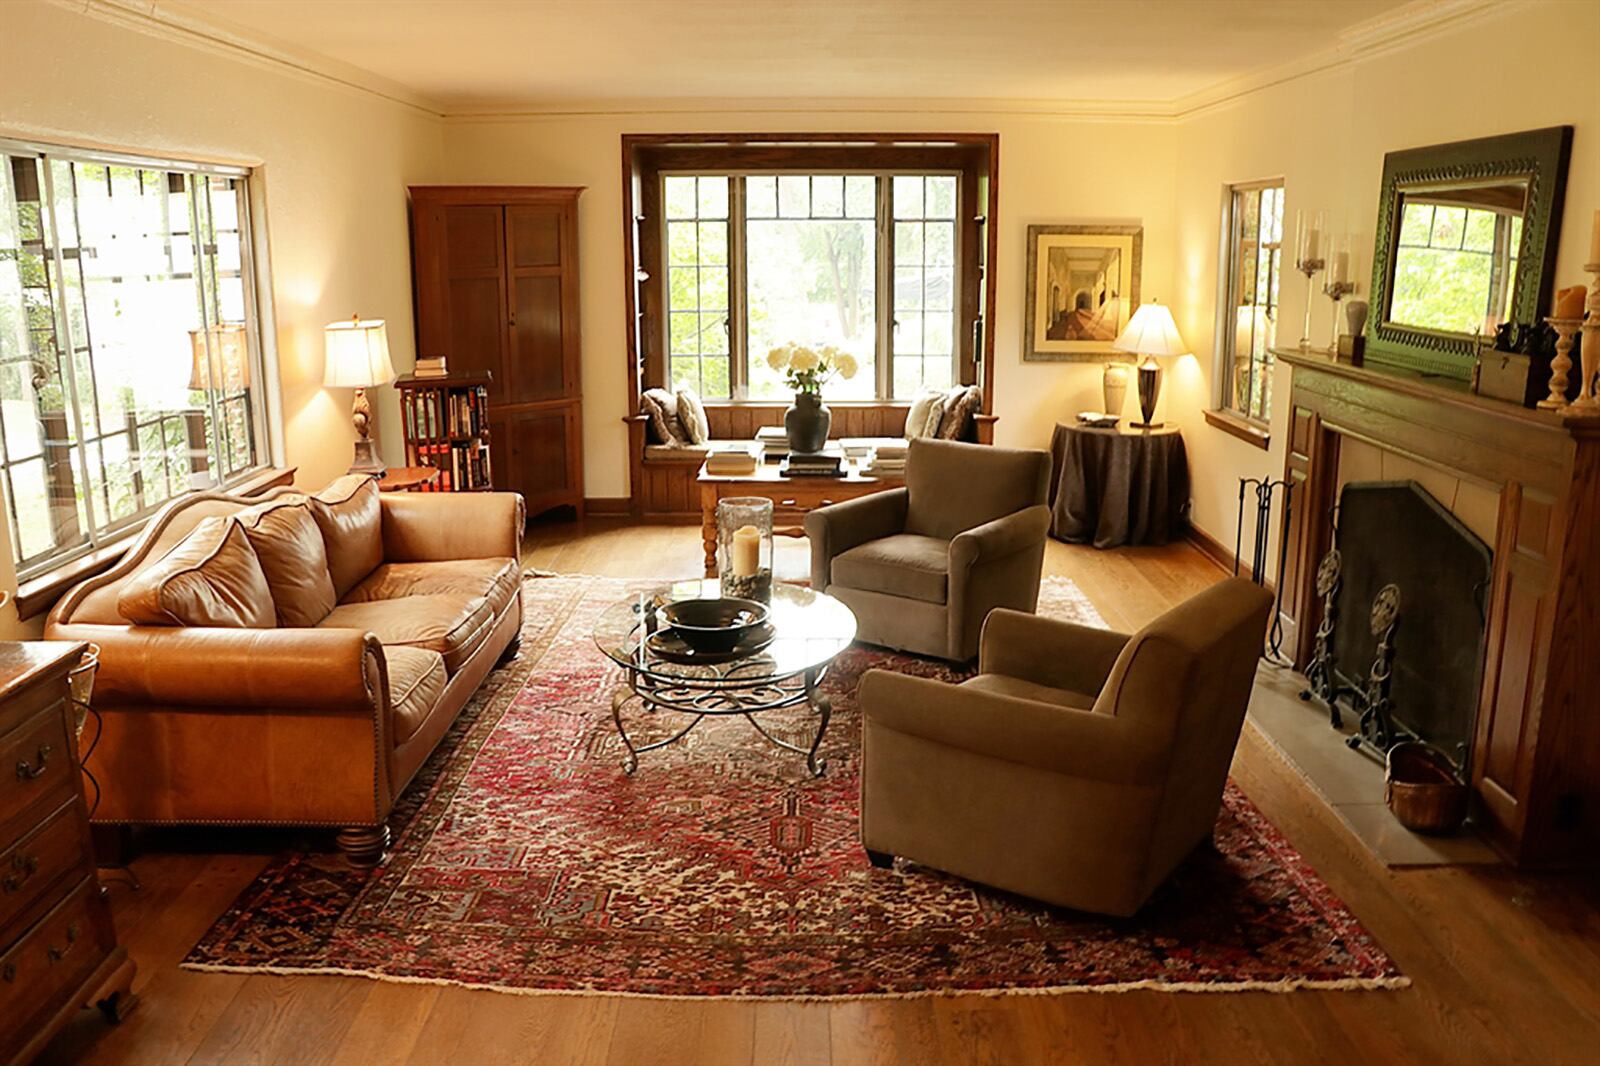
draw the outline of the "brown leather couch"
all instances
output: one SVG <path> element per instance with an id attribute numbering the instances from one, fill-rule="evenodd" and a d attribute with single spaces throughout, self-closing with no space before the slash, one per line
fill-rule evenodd
<path id="1" fill-rule="evenodd" d="M 1031 612 L 1036 608 L 1050 514 L 1046 503 L 1051 460 L 1046 452 L 919 438 L 909 443 L 905 485 L 814 510 L 805 517 L 805 529 L 811 544 L 811 586 L 844 602 L 856 614 L 859 638 L 873 644 L 964 662 L 977 654 L 980 629 L 991 610 L 1002 607 Z"/>
<path id="2" fill-rule="evenodd" d="M 863 717 L 861 839 L 876 866 L 901 856 L 966 878 L 1059 905 L 1116 916 L 1132 916 L 1181 861 L 1212 833 L 1252 688 L 1272 600 L 1267 592 L 1243 578 L 1230 578 L 1186 601 L 1131 636 L 1003 610 L 993 612 L 982 631 L 979 675 L 959 685 L 880 670 L 866 672 L 858 688 Z"/>
<path id="3" fill-rule="evenodd" d="M 354 864 L 375 864 L 388 843 L 386 820 L 394 803 L 492 667 L 516 649 L 522 620 L 520 554 L 525 510 L 517 493 L 379 494 L 372 479 L 350 475 L 312 497 L 281 490 L 264 499 L 205 493 L 180 498 L 158 513 L 118 566 L 71 589 L 47 617 L 46 639 L 93 641 L 101 650 L 93 705 L 104 721 L 103 734 L 87 765 L 102 789 L 95 822 L 113 824 L 187 823 L 324 826 L 340 829 L 339 844 Z"/>

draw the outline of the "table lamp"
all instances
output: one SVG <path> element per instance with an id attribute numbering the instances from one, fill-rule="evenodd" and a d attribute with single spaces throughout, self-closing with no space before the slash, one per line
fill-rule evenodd
<path id="1" fill-rule="evenodd" d="M 327 324 L 325 328 L 325 386 L 331 388 L 354 387 L 355 391 L 352 413 L 357 436 L 352 464 L 348 473 L 366 473 L 381 478 L 386 468 L 377 456 L 370 435 L 371 409 L 365 389 L 390 383 L 396 377 L 390 358 L 384 320 L 363 320 L 356 315 L 349 320 Z"/>
<path id="2" fill-rule="evenodd" d="M 1122 333 L 1113 343 L 1113 349 L 1145 356 L 1138 368 L 1138 389 L 1143 422 L 1132 423 L 1135 428 L 1147 429 L 1158 428 L 1162 425 L 1153 420 L 1160 388 L 1161 368 L 1155 358 L 1188 354 L 1169 309 L 1164 305 L 1152 302 L 1140 305 Z"/>
<path id="3" fill-rule="evenodd" d="M 247 339 L 244 325 L 236 323 L 222 323 L 190 331 L 192 362 L 189 389 L 203 391 L 209 389 L 231 393 L 249 388 L 249 367 Z"/>

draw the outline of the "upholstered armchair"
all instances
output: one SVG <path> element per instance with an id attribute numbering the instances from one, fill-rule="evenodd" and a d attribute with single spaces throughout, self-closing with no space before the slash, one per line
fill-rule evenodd
<path id="1" fill-rule="evenodd" d="M 1174 868 L 1211 834 L 1250 695 L 1271 605 L 1271 595 L 1245 579 L 1231 578 L 1190 599 L 1130 637 L 1005 610 L 992 612 L 983 630 L 978 675 L 958 685 L 881 670 L 868 671 L 858 687 L 864 722 L 860 837 L 875 865 L 886 866 L 896 855 L 985 884 L 1067 907 L 1117 916 L 1133 915 Z"/>
<path id="2" fill-rule="evenodd" d="M 999 606 L 1032 613 L 1036 605 L 1049 519 L 1047 500 L 1050 459 L 1047 453 L 918 438 L 909 443 L 905 486 L 815 510 L 804 521 L 812 552 L 812 587 L 841 599 L 856 614 L 860 639 L 889 647 L 959 661 L 969 660 L 977 653 L 978 635 L 988 613 Z"/>

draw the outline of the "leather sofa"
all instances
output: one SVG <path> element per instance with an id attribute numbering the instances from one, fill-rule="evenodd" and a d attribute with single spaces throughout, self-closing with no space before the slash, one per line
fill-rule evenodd
<path id="1" fill-rule="evenodd" d="M 262 499 L 203 492 L 177 499 L 157 514 L 117 566 L 72 588 L 49 613 L 45 638 L 94 642 L 101 651 L 93 702 L 104 728 L 87 766 L 102 790 L 93 821 L 105 824 L 236 824 L 335 827 L 340 847 L 354 865 L 376 864 L 388 843 L 387 817 L 397 799 L 495 663 L 516 651 L 522 618 L 520 554 L 525 508 L 517 493 L 379 494 L 375 480 L 352 474 L 311 497 L 282 489 Z"/>
<path id="2" fill-rule="evenodd" d="M 1180 862 L 1212 834 L 1252 689 L 1272 602 L 1271 594 L 1243 578 L 1229 578 L 1177 606 L 1132 636 L 999 609 L 989 616 L 982 635 L 978 675 L 958 685 L 881 670 L 867 671 L 858 688 L 863 716 L 860 837 L 874 865 L 887 866 L 894 855 L 1052 904 L 1116 916 L 1133 916 Z"/>

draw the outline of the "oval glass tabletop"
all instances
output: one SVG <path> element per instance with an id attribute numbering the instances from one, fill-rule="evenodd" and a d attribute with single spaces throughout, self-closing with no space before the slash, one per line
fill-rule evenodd
<path id="1" fill-rule="evenodd" d="M 840 601 L 802 586 L 777 582 L 772 589 L 770 624 L 774 631 L 772 642 L 755 655 L 722 663 L 676 663 L 660 658 L 644 644 L 648 634 L 641 620 L 664 604 L 680 600 L 722 596 L 717 578 L 687 580 L 650 589 L 607 607 L 594 626 L 594 639 L 600 650 L 621 666 L 666 680 L 706 683 L 734 683 L 786 677 L 825 665 L 853 642 L 857 628 L 854 614 Z"/>

